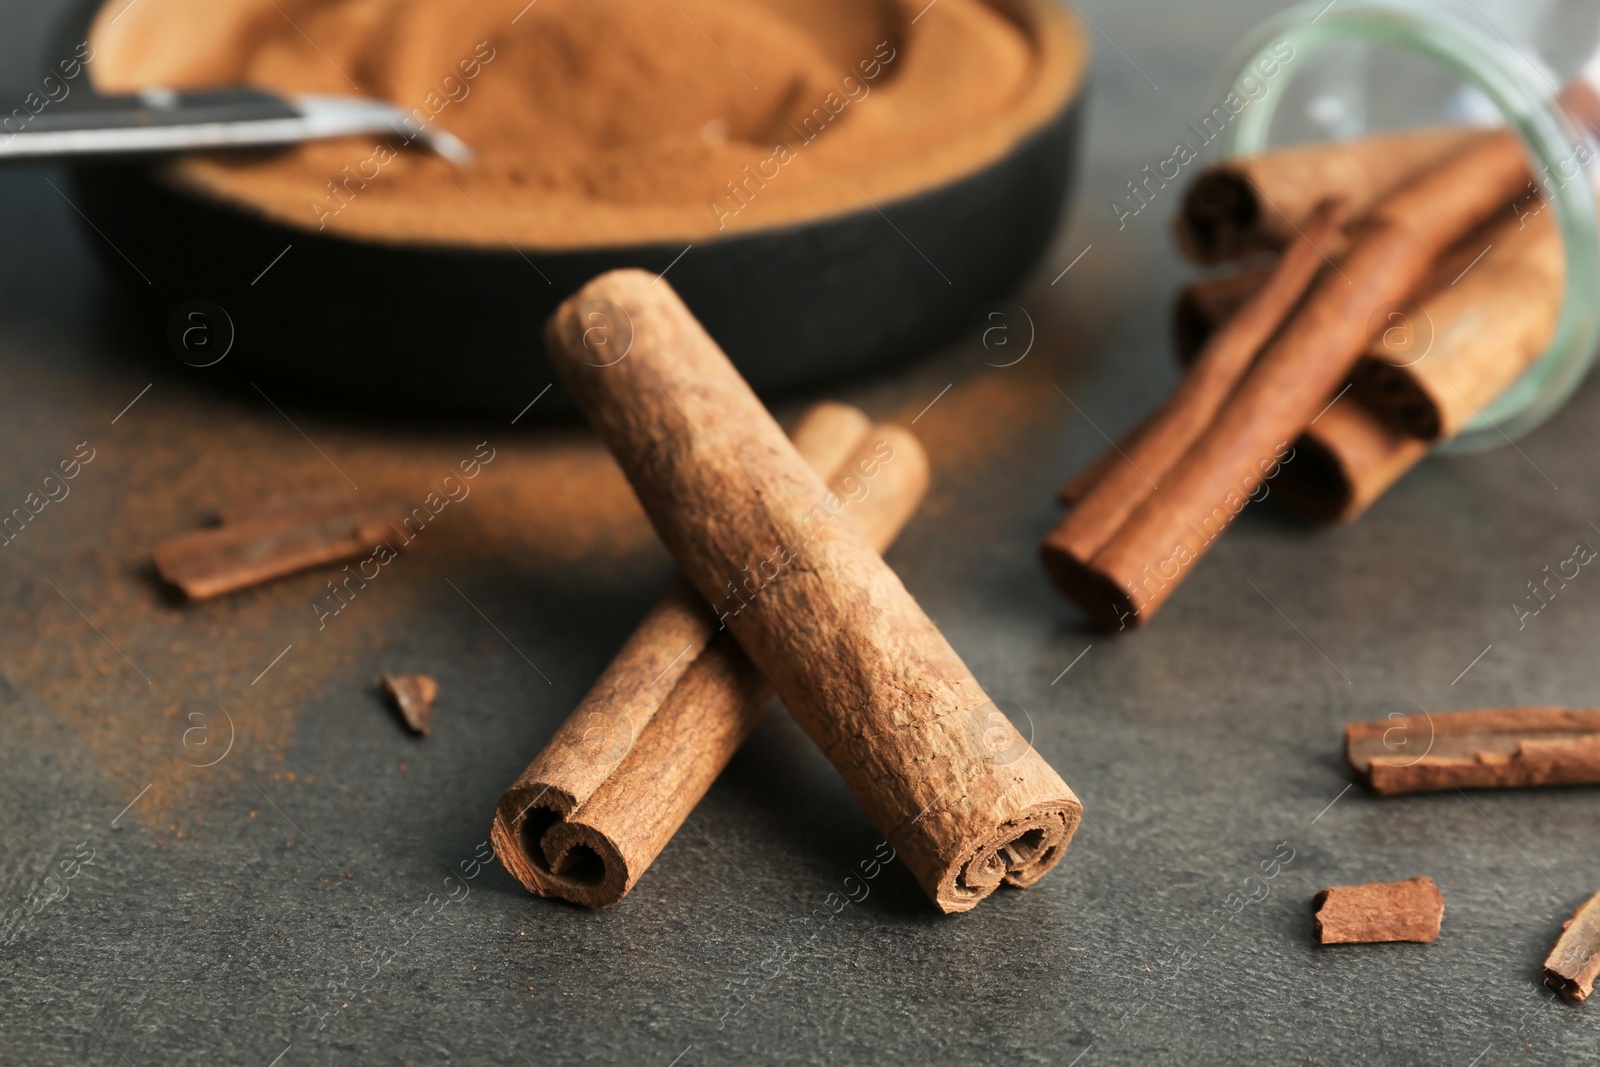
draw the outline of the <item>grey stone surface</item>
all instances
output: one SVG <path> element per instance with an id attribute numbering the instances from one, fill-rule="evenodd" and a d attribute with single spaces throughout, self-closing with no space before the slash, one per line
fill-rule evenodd
<path id="1" fill-rule="evenodd" d="M 1594 1008 L 1549 1002 L 1537 971 L 1565 916 L 1600 885 L 1600 826 L 1591 789 L 1380 800 L 1351 785 L 1338 753 L 1341 724 L 1398 710 L 1520 703 L 1596 705 L 1600 579 L 1585 572 L 1520 630 L 1513 607 L 1542 568 L 1600 536 L 1594 465 L 1600 398 L 1594 385 L 1517 449 L 1428 461 L 1351 528 L 1308 532 L 1264 507 L 1240 521 L 1146 633 L 1096 635 L 1046 586 L 1033 547 L 1057 514 L 1052 491 L 1173 380 L 1165 308 L 1185 273 L 1168 246 L 1164 204 L 1118 229 L 1105 204 L 1140 166 L 1169 152 L 1229 44 L 1271 4 L 1084 3 L 1100 30 L 1083 194 L 1052 258 L 1017 298 L 1039 326 L 1035 350 L 1016 367 L 992 368 L 977 334 L 893 376 L 836 389 L 880 416 L 918 419 L 938 482 L 890 559 L 994 696 L 1020 706 L 1019 723 L 1086 801 L 1088 817 L 1060 868 L 1029 892 L 1001 892 L 967 916 L 939 917 L 904 871 L 890 866 L 865 900 L 831 916 L 825 900 L 879 841 L 826 762 L 779 709 L 766 722 L 627 901 L 601 914 L 530 898 L 496 865 L 447 885 L 447 870 L 471 871 L 496 799 L 591 682 L 670 572 L 631 510 L 614 551 L 572 530 L 567 555 L 503 528 L 516 513 L 515 473 L 595 454 L 582 431 L 491 421 L 435 425 L 284 400 L 294 424 L 354 478 L 431 489 L 432 471 L 490 437 L 505 457 L 456 516 L 322 631 L 309 608 L 327 575 L 308 574 L 198 608 L 173 603 L 148 575 L 149 545 L 287 477 L 343 484 L 260 395 L 181 366 L 113 313 L 110 283 L 48 168 L 0 173 L 1 504 L 8 510 L 82 440 L 97 451 L 71 490 L 0 552 L 0 722 L 0 941 L 0 1060 L 10 1063 L 477 1063 L 492 1064 L 993 1063 L 1572 1063 L 1598 1060 Z M 1438 943 L 1314 949 L 1308 901 L 1320 886 L 1431 874 L 1448 903 Z M 427 670 L 442 682 L 433 737 L 409 738 L 372 691 L 386 669 Z M 594 493 L 616 495 L 617 477 L 594 458 Z"/>

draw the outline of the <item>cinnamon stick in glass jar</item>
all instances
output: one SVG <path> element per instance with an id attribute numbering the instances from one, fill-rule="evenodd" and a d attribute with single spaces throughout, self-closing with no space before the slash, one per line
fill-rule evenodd
<path id="1" fill-rule="evenodd" d="M 1544 352 L 1556 330 L 1564 293 L 1565 261 L 1561 238 L 1550 209 L 1527 219 L 1512 217 L 1473 235 L 1446 262 L 1434 289 L 1422 297 L 1408 316 L 1412 329 L 1425 331 L 1427 346 L 1422 352 L 1387 353 L 1377 344 L 1357 365 L 1353 373 L 1354 389 L 1366 404 L 1399 431 L 1429 441 L 1453 438 Z"/>
<path id="2" fill-rule="evenodd" d="M 1299 519 L 1313 523 L 1345 523 L 1360 517 L 1390 487 L 1429 454 L 1429 444 L 1393 430 L 1348 393 L 1336 399 L 1295 441 L 1293 462 L 1284 465 L 1276 484 L 1285 506 Z"/>
<path id="3" fill-rule="evenodd" d="M 1047 567 L 1063 589 L 1105 547 L 1140 504 L 1149 497 L 1210 425 L 1260 351 L 1284 323 L 1326 262 L 1323 249 L 1334 241 L 1345 214 L 1340 203 L 1330 200 L 1319 206 L 1307 223 L 1303 236 L 1286 251 L 1264 285 L 1210 337 L 1176 389 L 1143 422 L 1124 446 L 1113 445 L 1109 451 L 1114 457 L 1045 540 L 1041 551 Z"/>
<path id="4" fill-rule="evenodd" d="M 1078 798 L 985 694 L 962 660 L 799 455 L 731 364 L 666 282 L 642 271 L 616 271 L 594 280 L 560 307 L 547 326 L 547 350 L 568 389 L 622 467 L 662 541 L 805 730 L 840 771 L 858 802 L 938 907 L 945 912 L 967 911 L 1001 885 L 1030 886 L 1057 864 L 1082 814 Z"/>
<path id="5" fill-rule="evenodd" d="M 1179 247 L 1193 262 L 1208 264 L 1276 250 L 1292 242 L 1321 199 L 1333 196 L 1343 198 L 1358 217 L 1416 175 L 1490 134 L 1467 127 L 1438 127 L 1373 134 L 1352 140 L 1311 142 L 1223 161 L 1199 173 L 1185 194 L 1175 226 Z"/>
<path id="6" fill-rule="evenodd" d="M 1464 234 L 1512 201 L 1529 180 L 1525 156 L 1514 134 L 1504 131 L 1483 138 L 1375 206 L 1336 269 L 1325 272 L 1295 315 L 1256 361 L 1205 433 L 1092 560 L 1086 562 L 1060 552 L 1050 568 L 1058 585 L 1100 625 L 1114 629 L 1144 623 L 1163 605 L 1192 567 L 1289 455 L 1293 442 L 1327 404 L 1377 332 L 1372 320 L 1386 307 L 1410 298 L 1427 277 L 1436 259 Z"/>

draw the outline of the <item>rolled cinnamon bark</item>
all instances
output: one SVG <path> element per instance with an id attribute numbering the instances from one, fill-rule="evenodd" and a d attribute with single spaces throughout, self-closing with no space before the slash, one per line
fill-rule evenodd
<path id="1" fill-rule="evenodd" d="M 503 864 L 537 893 L 540 889 L 516 867 L 517 839 L 524 820 L 523 806 L 538 797 L 543 809 L 559 817 L 578 809 L 610 775 L 626 747 L 645 727 L 665 699 L 714 638 L 719 626 L 704 599 L 679 575 L 656 602 L 592 688 L 506 795 L 520 797 L 506 826 L 505 850 L 498 838 L 493 841 Z M 847 462 L 871 429 L 870 419 L 856 407 L 828 402 L 809 408 L 794 430 L 795 446 L 807 462 L 830 478 Z M 503 814 L 508 802 L 504 797 L 499 808 Z M 533 835 L 534 850 L 540 835 Z"/>
<path id="2" fill-rule="evenodd" d="M 1291 242 L 1319 202 L 1332 195 L 1344 199 L 1357 217 L 1409 180 L 1489 134 L 1462 126 L 1376 134 L 1349 141 L 1321 141 L 1225 161 L 1201 172 L 1185 194 L 1175 226 L 1180 249 L 1195 262 L 1207 264 L 1277 249 Z"/>
<path id="3" fill-rule="evenodd" d="M 561 763 L 538 759 L 499 802 L 491 837 L 501 861 L 529 890 L 593 907 L 611 906 L 626 894 L 672 838 L 773 702 L 773 691 L 726 632 L 713 639 L 650 716 L 625 754 L 611 761 L 604 780 L 573 807 L 553 795 L 560 787 Z M 879 424 L 832 482 L 833 491 L 846 500 L 844 513 L 877 548 L 886 548 L 915 510 L 928 484 L 928 462 L 920 444 L 906 428 Z"/>
<path id="4" fill-rule="evenodd" d="M 559 308 L 547 328 L 547 350 L 569 390 L 617 459 L 666 546 L 807 732 L 842 774 L 860 804 L 941 911 L 967 911 L 1002 884 L 1031 885 L 1057 863 L 1082 814 L 1078 798 L 985 695 L 970 671 L 859 531 L 837 514 L 837 500 L 804 463 L 724 355 L 665 282 L 641 271 L 617 271 L 597 278 Z"/>
<path id="5" fill-rule="evenodd" d="M 1353 374 L 1354 388 L 1368 406 L 1398 430 L 1428 441 L 1452 438 L 1543 353 L 1555 331 L 1563 296 L 1565 256 L 1550 210 L 1529 218 L 1510 218 L 1481 232 L 1468 251 L 1482 257 L 1457 269 L 1461 280 L 1445 279 L 1419 303 L 1414 315 L 1433 338 L 1427 352 L 1392 357 L 1377 346 L 1358 363 Z"/>
<path id="6" fill-rule="evenodd" d="M 1081 566 L 1107 545 L 1131 514 L 1148 497 L 1209 426 L 1258 353 L 1282 325 L 1326 261 L 1322 249 L 1336 235 L 1345 215 L 1338 201 L 1326 201 L 1308 218 L 1304 233 L 1280 258 L 1269 279 L 1209 340 L 1178 386 L 1142 424 L 1130 442 L 1107 450 L 1122 462 L 1112 461 L 1046 539 L 1040 550 L 1047 566 L 1060 584 L 1083 572 Z M 1070 557 L 1073 562 L 1057 571 L 1057 556 Z"/>
<path id="7" fill-rule="evenodd" d="M 1461 788 L 1498 788 L 1600 784 L 1600 711 L 1553 708 L 1511 708 L 1402 716 L 1346 726 L 1346 759 L 1349 766 L 1380 796 Z"/>
<path id="8" fill-rule="evenodd" d="M 1341 523 L 1355 520 L 1409 470 L 1429 454 L 1429 444 L 1408 435 L 1396 433 L 1348 393 L 1333 402 L 1295 441 L 1293 462 L 1284 463 L 1276 484 L 1286 507 L 1302 520 L 1314 523 Z"/>
<path id="9" fill-rule="evenodd" d="M 1271 265 L 1237 270 L 1196 280 L 1180 290 L 1175 302 L 1173 327 L 1177 356 L 1184 367 L 1190 366 L 1216 331 L 1228 322 L 1266 283 L 1273 273 Z M 1115 466 L 1124 459 L 1117 449 L 1107 448 L 1062 486 L 1057 495 L 1061 504 L 1075 504 Z M 1142 422 L 1116 443 L 1124 453 L 1136 444 L 1146 423 Z"/>
<path id="10" fill-rule="evenodd" d="M 1061 552 L 1052 558 L 1051 577 L 1100 625 L 1115 629 L 1148 621 L 1259 488 L 1279 471 L 1293 443 L 1341 385 L 1374 336 L 1373 314 L 1410 297 L 1428 274 L 1435 260 L 1465 233 L 1511 201 L 1529 179 L 1522 149 L 1512 134 L 1503 131 L 1480 140 L 1378 204 L 1338 268 L 1325 274 L 1294 316 L 1255 363 L 1207 430 L 1104 548 L 1086 563 Z"/>
<path id="11" fill-rule="evenodd" d="M 1543 971 L 1545 983 L 1569 1001 L 1582 1002 L 1591 995 L 1595 981 L 1600 975 L 1600 893 L 1595 893 L 1563 925 L 1563 933 L 1545 961 Z"/>
<path id="12" fill-rule="evenodd" d="M 1428 455 L 1430 446 L 1410 435 L 1394 431 L 1342 386 L 1338 397 L 1294 442 L 1294 461 L 1283 465 L 1275 484 L 1285 506 L 1302 521 L 1321 524 L 1350 522 L 1357 518 L 1407 472 Z M 1175 332 L 1179 361 L 1187 365 L 1215 328 L 1225 322 L 1241 301 L 1261 287 L 1268 272 L 1261 268 L 1252 268 L 1222 276 L 1197 280 L 1179 293 Z M 1463 261 L 1449 277 L 1454 278 L 1467 263 Z"/>

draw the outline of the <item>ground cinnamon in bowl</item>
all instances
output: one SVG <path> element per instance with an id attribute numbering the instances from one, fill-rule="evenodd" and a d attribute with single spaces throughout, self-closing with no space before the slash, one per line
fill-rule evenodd
<path id="1" fill-rule="evenodd" d="M 1078 85 L 1087 52 L 1072 20 L 1051 0 L 795 0 L 673 0 L 426 0 L 143 0 L 138 6 L 105 8 L 92 31 L 94 81 L 103 92 L 160 85 L 182 88 L 243 82 L 283 92 L 382 96 L 458 136 L 478 152 L 477 162 L 462 168 L 403 143 L 367 137 L 317 143 L 268 157 L 188 158 L 173 165 L 168 176 L 184 187 L 249 208 L 278 222 L 358 239 L 551 250 L 698 240 L 855 212 L 969 175 L 996 160 L 1058 113 Z"/>

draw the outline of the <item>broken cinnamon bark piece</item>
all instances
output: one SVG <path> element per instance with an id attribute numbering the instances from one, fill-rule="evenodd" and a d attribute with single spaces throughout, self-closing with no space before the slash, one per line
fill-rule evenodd
<path id="1" fill-rule="evenodd" d="M 1346 761 L 1378 795 L 1388 795 L 1462 788 L 1505 788 L 1554 785 L 1600 784 L 1600 711 L 1553 708 L 1511 708 L 1389 717 L 1377 722 L 1349 724 L 1346 728 Z"/>
<path id="2" fill-rule="evenodd" d="M 311 567 L 361 555 L 391 536 L 390 516 L 404 513 L 404 507 L 388 501 L 361 504 L 344 493 L 305 498 L 297 502 L 274 502 L 251 512 L 229 512 L 220 526 L 181 534 L 158 545 L 152 555 L 161 578 L 179 587 L 191 599 L 205 599 L 261 583 Z"/>
<path id="3" fill-rule="evenodd" d="M 1430 943 L 1437 939 L 1444 909 L 1443 895 L 1430 877 L 1420 876 L 1398 882 L 1324 888 L 1313 900 L 1317 941 L 1322 944 L 1405 942 Z"/>
<path id="4" fill-rule="evenodd" d="M 1546 984 L 1570 1001 L 1581 1002 L 1592 993 L 1594 982 L 1600 974 L 1600 891 L 1585 902 L 1563 926 L 1563 932 L 1544 963 L 1544 977 Z"/>
<path id="5" fill-rule="evenodd" d="M 387 673 L 382 678 L 382 685 L 400 713 L 407 727 L 417 734 L 428 735 L 433 710 L 432 705 L 437 695 L 438 687 L 437 682 L 429 676 Z"/>

